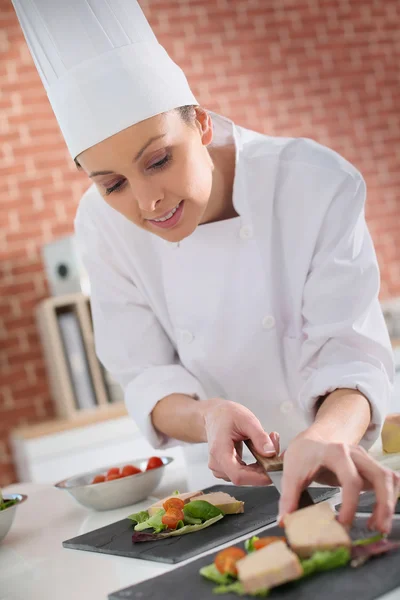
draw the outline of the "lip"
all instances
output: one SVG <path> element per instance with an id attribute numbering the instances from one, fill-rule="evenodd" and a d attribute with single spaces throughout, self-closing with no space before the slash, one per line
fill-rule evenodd
<path id="1" fill-rule="evenodd" d="M 161 221 L 157 222 L 151 219 L 146 220 L 154 226 L 158 228 L 169 229 L 176 226 L 179 222 L 182 216 L 184 207 L 184 199 L 179 204 L 177 209 L 173 216 L 169 220 L 165 221 Z M 160 216 L 156 217 L 158 219 L 162 218 L 170 213 L 171 209 Z"/>

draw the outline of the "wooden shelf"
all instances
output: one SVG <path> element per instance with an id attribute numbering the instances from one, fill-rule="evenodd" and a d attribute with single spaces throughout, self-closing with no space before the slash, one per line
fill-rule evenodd
<path id="1" fill-rule="evenodd" d="M 57 419 L 34 425 L 30 425 L 19 427 L 14 429 L 11 434 L 14 439 L 31 439 L 54 434 L 102 422 L 127 416 L 127 411 L 124 403 L 116 403 L 105 406 L 102 406 L 89 410 L 76 411 L 74 418 L 62 419 Z"/>

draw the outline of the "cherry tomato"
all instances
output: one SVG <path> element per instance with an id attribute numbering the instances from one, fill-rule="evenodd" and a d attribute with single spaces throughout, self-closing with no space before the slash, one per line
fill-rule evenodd
<path id="1" fill-rule="evenodd" d="M 132 465 L 126 465 L 122 468 L 121 473 L 122 477 L 128 476 L 140 473 L 142 472 L 140 469 Z"/>
<path id="2" fill-rule="evenodd" d="M 214 561 L 214 563 L 218 571 L 222 574 L 228 574 L 233 576 L 237 576 L 237 571 L 236 564 L 238 561 L 246 556 L 246 552 L 240 548 L 234 546 L 221 551 L 217 555 Z"/>
<path id="3" fill-rule="evenodd" d="M 173 498 L 173 497 L 168 499 L 164 502 L 163 507 L 167 512 L 172 508 L 177 508 L 175 509 L 183 510 L 184 506 L 184 502 L 182 499 L 178 498 Z"/>
<path id="4" fill-rule="evenodd" d="M 149 470 L 157 468 L 164 465 L 160 457 L 151 457 L 148 461 L 147 468 L 146 466 L 146 471 Z"/>
<path id="5" fill-rule="evenodd" d="M 285 541 L 287 540 L 283 537 L 277 536 L 271 536 L 267 537 L 261 538 L 258 540 L 254 541 L 253 546 L 255 550 L 258 550 L 271 544 L 277 541 Z"/>
<path id="6" fill-rule="evenodd" d="M 106 476 L 105 481 L 111 481 L 122 478 L 122 475 L 119 473 L 111 473 Z"/>
<path id="7" fill-rule="evenodd" d="M 103 475 L 99 474 L 94 477 L 92 481 L 92 484 L 100 483 L 105 481 L 105 475 Z"/>
<path id="8" fill-rule="evenodd" d="M 120 469 L 116 467 L 112 468 L 110 468 L 107 473 L 107 477 L 112 474 L 120 474 Z"/>
<path id="9" fill-rule="evenodd" d="M 177 509 L 172 509 L 164 514 L 162 518 L 162 523 L 165 525 L 170 529 L 176 529 L 177 525 L 178 525 L 179 521 L 183 521 L 184 517 L 183 511 L 181 511 Z"/>

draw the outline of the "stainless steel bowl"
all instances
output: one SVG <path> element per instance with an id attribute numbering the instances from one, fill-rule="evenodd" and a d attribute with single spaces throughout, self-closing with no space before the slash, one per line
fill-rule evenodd
<path id="1" fill-rule="evenodd" d="M 63 480 L 54 485 L 59 489 L 67 490 L 78 502 L 84 506 L 98 511 L 115 509 L 134 504 L 143 500 L 149 496 L 159 484 L 163 476 L 166 467 L 174 460 L 170 457 L 160 457 L 164 465 L 145 472 L 148 459 L 140 459 L 112 465 Z M 115 467 L 121 468 L 129 463 L 141 469 L 141 473 L 106 482 L 91 484 L 91 482 L 96 475 L 105 474 L 110 468 Z"/>
<path id="2" fill-rule="evenodd" d="M 7 508 L 0 511 L 0 542 L 5 538 L 10 529 L 14 519 L 16 513 L 17 507 L 27 499 L 27 496 L 22 494 L 7 494 L 3 496 L 3 500 L 17 500 L 17 503 Z"/>

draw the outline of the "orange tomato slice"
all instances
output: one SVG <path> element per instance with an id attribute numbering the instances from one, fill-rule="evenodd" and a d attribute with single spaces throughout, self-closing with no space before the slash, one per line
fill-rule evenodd
<path id="1" fill-rule="evenodd" d="M 163 508 L 168 512 L 171 508 L 175 508 L 179 510 L 183 510 L 184 506 L 184 502 L 182 499 L 173 497 L 168 499 L 163 503 Z"/>
<path id="2" fill-rule="evenodd" d="M 246 552 L 240 548 L 234 546 L 221 551 L 218 553 L 214 561 L 214 563 L 218 571 L 222 574 L 228 574 L 237 577 L 237 569 L 236 564 L 238 561 L 246 556 Z"/>
<path id="3" fill-rule="evenodd" d="M 258 540 L 254 541 L 253 546 L 255 550 L 258 550 L 267 546 L 277 541 L 285 541 L 287 540 L 283 537 L 277 536 L 271 536 L 267 537 L 261 538 Z"/>

